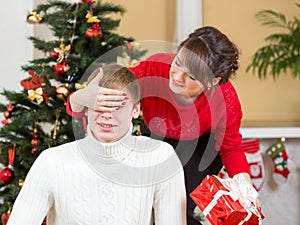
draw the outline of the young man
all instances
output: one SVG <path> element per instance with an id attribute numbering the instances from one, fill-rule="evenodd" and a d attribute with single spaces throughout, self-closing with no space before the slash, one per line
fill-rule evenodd
<path id="1" fill-rule="evenodd" d="M 46 150 L 36 160 L 27 176 L 25 183 L 15 203 L 7 225 L 40 225 L 47 215 L 47 225 L 64 225 L 69 224 L 92 225 L 127 225 L 148 225 L 152 224 L 159 225 L 175 224 L 186 225 L 186 194 L 182 166 L 174 150 L 169 144 L 142 136 L 132 136 L 132 119 L 138 117 L 140 111 L 138 83 L 135 76 L 128 69 L 115 65 L 104 66 L 104 75 L 99 84 L 102 88 L 111 88 L 123 92 L 129 98 L 126 104 L 111 112 L 105 111 L 96 111 L 90 108 L 85 111 L 88 118 L 88 133 L 85 138 Z"/>

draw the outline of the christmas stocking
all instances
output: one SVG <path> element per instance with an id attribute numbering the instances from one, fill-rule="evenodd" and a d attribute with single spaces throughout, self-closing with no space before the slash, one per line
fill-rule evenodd
<path id="1" fill-rule="evenodd" d="M 229 178 L 229 176 L 224 166 L 223 166 L 219 173 L 218 172 L 217 176 L 223 179 L 228 178 Z"/>
<path id="2" fill-rule="evenodd" d="M 249 166 L 251 179 L 257 191 L 259 191 L 261 188 L 264 182 L 265 178 L 265 173 L 263 160 L 261 152 L 260 153 L 259 139 L 251 139 L 249 140 L 244 140 L 242 143 L 242 148 L 246 156 Z"/>
<path id="3" fill-rule="evenodd" d="M 274 167 L 274 172 L 273 176 L 274 180 L 277 184 L 281 184 L 285 182 L 287 179 L 290 172 L 289 168 L 288 167 L 288 163 L 290 160 L 287 155 L 284 143 L 284 139 L 280 139 L 282 140 L 279 140 L 272 145 L 266 150 L 267 154 L 272 160 L 274 164 L 275 168 Z"/>

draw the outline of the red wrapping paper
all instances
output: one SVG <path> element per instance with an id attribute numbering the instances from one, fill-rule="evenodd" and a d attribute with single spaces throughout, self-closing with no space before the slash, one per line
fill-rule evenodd
<path id="1" fill-rule="evenodd" d="M 202 182 L 190 195 L 190 196 L 206 217 L 212 225 L 257 225 L 261 223 L 263 216 L 257 209 L 256 213 L 255 213 L 243 207 L 240 203 L 236 196 L 232 194 L 229 190 L 224 187 L 217 177 L 208 175 Z"/>

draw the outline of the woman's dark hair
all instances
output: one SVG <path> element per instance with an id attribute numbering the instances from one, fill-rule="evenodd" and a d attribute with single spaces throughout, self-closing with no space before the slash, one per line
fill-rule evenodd
<path id="1" fill-rule="evenodd" d="M 184 54 L 184 65 L 187 67 L 197 80 L 198 80 L 205 86 L 210 85 L 212 82 L 214 77 L 221 77 L 219 84 L 226 83 L 233 73 L 234 75 L 239 66 L 238 61 L 239 55 L 239 51 L 235 44 L 230 41 L 227 36 L 214 27 L 207 26 L 195 30 L 194 32 L 190 34 L 188 38 L 181 43 L 177 50 Z"/>

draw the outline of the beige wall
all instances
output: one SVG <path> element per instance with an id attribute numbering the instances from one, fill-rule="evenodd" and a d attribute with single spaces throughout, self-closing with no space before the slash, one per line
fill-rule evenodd
<path id="1" fill-rule="evenodd" d="M 176 0 L 135 0 L 106 0 L 102 2 L 113 2 L 111 3 L 122 5 L 127 11 L 123 16 L 121 21 L 120 26 L 117 32 L 124 35 L 133 37 L 137 40 L 143 41 L 148 40 L 156 40 L 172 42 L 174 40 L 175 18 L 175 4 Z"/>
<path id="2" fill-rule="evenodd" d="M 273 33 L 273 29 L 261 26 L 255 18 L 253 14 L 262 9 L 271 9 L 285 14 L 290 19 L 295 16 L 299 16 L 299 9 L 295 5 L 295 1 L 291 0 L 276 0 L 270 1 L 264 0 L 260 1 L 242 0 L 244 1 L 232 0 L 223 1 L 219 0 L 203 0 L 204 25 L 212 25 L 218 27 L 230 37 L 239 47 L 242 53 L 240 60 L 241 67 L 234 81 L 233 81 L 238 91 L 241 101 L 244 113 L 243 125 L 261 126 L 268 125 L 268 126 L 277 125 L 282 126 L 295 125 L 300 126 L 300 79 L 293 79 L 289 72 L 281 75 L 279 79 L 275 82 L 270 76 L 265 80 L 260 80 L 251 73 L 246 73 L 245 68 L 250 62 L 251 57 L 258 48 L 265 44 L 264 39 L 267 35 Z"/>
<path id="3" fill-rule="evenodd" d="M 275 82 L 270 76 L 265 80 L 259 80 L 256 76 L 251 73 L 246 73 L 245 68 L 250 62 L 251 57 L 258 48 L 264 44 L 264 38 L 275 30 L 261 26 L 255 18 L 253 14 L 262 9 L 270 9 L 284 13 L 289 18 L 299 15 L 299 11 L 293 0 L 272 0 L 274 1 L 263 0 L 259 1 L 247 0 L 240 1 L 236 0 L 203 0 L 203 19 L 204 25 L 211 25 L 217 27 L 229 36 L 238 46 L 242 53 L 240 59 L 240 69 L 233 82 L 236 87 L 240 97 L 244 114 L 243 126 L 300 126 L 300 79 L 293 79 L 289 73 L 281 75 L 279 79 Z M 154 0 L 150 1 L 132 0 L 120 1 L 122 0 L 114 0 L 110 2 L 122 4 L 127 10 L 122 20 L 119 32 L 123 34 L 128 34 L 139 40 L 162 40 L 172 42 L 174 36 L 175 12 L 176 0 Z"/>

